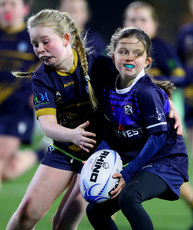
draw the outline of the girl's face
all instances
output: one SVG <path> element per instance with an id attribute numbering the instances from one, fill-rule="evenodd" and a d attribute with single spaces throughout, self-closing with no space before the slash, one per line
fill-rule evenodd
<path id="1" fill-rule="evenodd" d="M 70 47 L 69 42 L 70 38 L 68 34 L 67 34 L 62 38 L 56 34 L 56 33 L 52 28 L 48 27 L 38 27 L 34 28 L 31 28 L 29 31 L 31 42 L 33 46 L 34 51 L 38 58 L 44 63 L 49 66 L 51 66 L 59 70 L 61 70 L 65 69 L 65 68 L 64 64 L 67 57 L 68 51 L 67 47 Z"/>
<path id="2" fill-rule="evenodd" d="M 129 37 L 131 38 L 124 38 L 119 41 L 116 48 L 113 56 L 113 60 L 117 69 L 119 72 L 122 78 L 129 80 L 130 80 L 137 76 L 141 71 L 143 69 L 148 65 L 150 64 L 151 60 L 151 58 L 147 57 L 147 54 L 144 46 L 142 42 L 140 42 L 137 38 L 133 37 Z"/>
<path id="3" fill-rule="evenodd" d="M 24 5 L 23 0 L 0 0 L 0 20 L 1 24 L 4 28 L 8 27 L 12 27 L 16 29 L 21 26 L 21 22 L 22 24 L 25 17 L 29 12 L 29 7 L 26 5 Z"/>
<path id="4" fill-rule="evenodd" d="M 142 8 L 128 9 L 128 11 L 126 13 L 124 24 L 125 27 L 134 27 L 138 28 L 142 30 L 151 38 L 156 35 L 157 28 L 157 24 L 155 20 L 152 17 L 150 9 L 140 7 Z"/>
<path id="5" fill-rule="evenodd" d="M 85 0 L 63 0 L 65 1 L 61 1 L 60 11 L 64 11 L 69 13 L 75 21 L 76 24 L 78 25 L 79 29 L 85 29 L 86 23 L 88 22 L 89 18 L 89 11 L 87 3 Z"/>

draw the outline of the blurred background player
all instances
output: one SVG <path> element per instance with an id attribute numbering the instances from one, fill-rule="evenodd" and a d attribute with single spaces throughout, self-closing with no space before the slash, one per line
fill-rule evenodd
<path id="1" fill-rule="evenodd" d="M 106 43 L 102 36 L 98 33 L 89 27 L 88 25 L 91 18 L 91 12 L 88 1 L 86 0 L 60 0 L 59 5 L 59 10 L 65 12 L 69 13 L 75 21 L 75 22 L 78 26 L 78 27 L 82 32 L 84 37 L 85 34 L 87 38 L 88 47 L 93 47 L 94 49 L 95 50 L 99 52 L 105 52 L 106 44 Z"/>
<path id="2" fill-rule="evenodd" d="M 19 151 L 21 144 L 31 144 L 34 121 L 34 110 L 32 98 L 31 80 L 25 79 L 16 79 L 10 72 L 18 70 L 25 71 L 33 71 L 35 67 L 39 62 L 34 53 L 33 48 L 30 42 L 29 36 L 25 26 L 25 18 L 28 14 L 30 10 L 30 1 L 24 0 L 0 0 L 0 93 L 0 153 L 0 185 L 3 179 L 4 180 L 12 179 L 17 177 L 30 168 L 38 161 L 38 155 L 33 150 L 29 149 Z"/>
<path id="3" fill-rule="evenodd" d="M 134 1 L 133 3 L 129 4 L 125 10 L 124 14 L 124 18 L 123 25 L 126 27 L 137 27 L 143 30 L 148 34 L 151 39 L 152 43 L 152 50 L 151 55 L 152 59 L 152 64 L 149 72 L 155 79 L 160 80 L 168 80 L 174 83 L 176 88 L 173 92 L 173 101 L 180 115 L 182 122 L 184 121 L 184 102 L 183 89 L 186 79 L 186 74 L 183 67 L 181 62 L 174 48 L 165 41 L 157 36 L 158 30 L 159 22 L 157 14 L 154 7 L 150 4 L 146 2 L 140 1 Z M 193 191 L 189 183 L 184 183 L 181 188 L 181 195 L 191 207 L 193 202 Z M 193 214 L 193 207 L 191 209 Z"/>
<path id="4" fill-rule="evenodd" d="M 173 93 L 173 101 L 179 113 L 183 122 L 183 110 L 184 112 L 183 106 L 184 104 L 182 91 L 180 87 L 182 87 L 184 83 L 185 79 L 185 72 L 174 48 L 164 40 L 158 37 L 158 33 L 159 21 L 155 8 L 150 4 L 146 2 L 140 1 L 134 1 L 133 3 L 129 4 L 125 10 L 124 14 L 123 25 L 125 28 L 130 26 L 139 28 L 144 30 L 148 35 L 151 39 L 152 43 L 152 50 L 151 55 L 153 60 L 151 66 L 149 73 L 157 80 L 168 80 L 172 82 L 177 88 Z"/>
<path id="5" fill-rule="evenodd" d="M 186 78 L 184 90 L 184 99 L 185 106 L 184 110 L 185 110 L 184 118 L 186 129 L 187 136 L 189 143 L 189 148 L 191 152 L 191 159 L 193 159 L 193 23 L 192 21 L 183 25 L 180 29 L 177 35 L 177 52 L 181 60 L 183 65 L 186 72 Z M 188 3 L 191 15 L 193 15 L 193 0 L 189 0 Z M 191 195 L 189 198 L 192 202 L 190 204 L 193 211 L 193 198 Z M 193 229 L 193 225 L 192 228 L 190 229 Z"/>

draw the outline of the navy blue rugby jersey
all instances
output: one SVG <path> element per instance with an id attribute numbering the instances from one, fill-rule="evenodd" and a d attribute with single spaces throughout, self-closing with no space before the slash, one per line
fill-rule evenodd
<path id="1" fill-rule="evenodd" d="M 10 73 L 13 71 L 19 71 L 23 72 L 34 71 L 35 67 L 39 64 L 39 60 L 34 53 L 27 30 L 24 24 L 22 24 L 21 28 L 17 30 L 9 29 L 4 30 L 0 28 L 0 92 L 1 90 L 0 98 L 1 114 L 8 113 L 6 112 L 12 113 L 11 112 L 16 110 L 20 110 L 24 111 L 23 114 L 25 114 L 25 110 L 24 110 L 29 102 L 29 97 L 32 93 L 31 84 L 31 79 L 19 79 L 15 77 Z"/>
<path id="2" fill-rule="evenodd" d="M 186 105 L 185 110 L 185 117 L 186 125 L 191 127 L 193 123 L 192 109 L 193 107 L 193 93 L 192 95 L 193 89 L 193 40 L 193 23 L 191 22 L 192 23 L 188 23 L 181 27 L 178 33 L 177 40 L 177 52 L 184 66 L 186 73 L 186 82 L 184 90 L 185 104 Z"/>
<path id="3" fill-rule="evenodd" d="M 151 68 L 149 72 L 155 79 L 160 80 L 168 80 L 172 82 L 177 86 L 183 86 L 185 79 L 185 72 L 183 68 L 182 64 L 174 48 L 172 47 L 167 43 L 163 40 L 157 37 L 155 37 L 151 39 L 152 43 L 151 55 L 152 59 L 152 63 Z"/>
<path id="4" fill-rule="evenodd" d="M 167 143 L 158 153 L 154 155 L 151 161 L 159 161 L 171 164 L 187 177 L 186 173 L 187 163 L 187 156 L 186 147 L 182 137 L 177 135 L 173 127 L 173 120 L 168 117 L 170 106 L 166 93 L 160 88 L 153 84 L 149 76 L 142 71 L 135 79 L 131 86 L 124 89 L 119 89 L 115 86 L 119 84 L 119 78 L 110 85 L 106 86 L 104 90 L 105 102 L 104 104 L 106 121 L 106 127 L 107 131 L 106 136 L 107 140 L 112 148 L 117 151 L 121 155 L 125 164 L 135 158 L 141 151 L 148 139 L 150 135 L 158 133 L 167 132 Z"/>
<path id="5" fill-rule="evenodd" d="M 83 71 L 80 65 L 76 51 L 73 49 L 75 59 L 73 68 L 70 71 L 70 73 L 65 73 L 57 72 L 53 69 L 43 64 L 35 74 L 32 79 L 32 86 L 34 94 L 34 103 L 37 117 L 48 114 L 56 115 L 58 123 L 64 127 L 73 128 L 89 120 L 90 124 L 87 130 L 97 133 L 97 139 L 100 139 L 103 129 L 103 119 L 98 112 L 94 112 L 89 101 L 88 89 L 87 88 L 87 83 L 84 78 Z M 94 91 L 97 98 L 102 97 L 104 84 L 109 77 L 113 78 L 115 69 L 111 59 L 97 53 L 88 55 L 89 74 Z M 88 153 L 82 150 L 72 143 L 63 143 L 54 141 L 54 145 L 81 159 L 87 159 Z M 91 150 L 90 156 L 93 150 Z"/>

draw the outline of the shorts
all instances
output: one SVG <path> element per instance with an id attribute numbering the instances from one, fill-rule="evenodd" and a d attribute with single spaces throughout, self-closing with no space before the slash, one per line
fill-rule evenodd
<path id="1" fill-rule="evenodd" d="M 35 116 L 34 111 L 34 109 L 30 107 L 29 102 L 29 95 L 27 95 L 32 93 L 26 93 L 22 91 L 24 90 L 19 90 L 21 91 L 16 92 L 5 101 L 4 103 L 0 104 L 0 135 L 5 135 L 18 137 L 24 145 L 25 144 L 30 144 L 32 141 L 33 132 Z"/>
<path id="2" fill-rule="evenodd" d="M 72 171 L 78 173 L 80 173 L 81 169 L 82 169 L 83 165 L 81 162 L 74 159 L 57 150 L 51 146 L 48 147 L 48 151 L 45 155 L 41 162 L 41 164 L 43 164 L 51 167 L 60 169 L 65 170 Z"/>
<path id="3" fill-rule="evenodd" d="M 180 188 L 183 183 L 184 183 L 184 179 L 180 173 L 174 168 L 170 165 L 158 162 L 154 162 L 156 163 L 151 163 L 143 167 L 140 171 L 146 171 L 151 172 L 157 175 L 163 179 L 167 184 L 169 186 L 169 190 L 164 194 L 163 194 L 158 198 L 161 198 L 167 200 L 175 200 L 179 199 L 180 192 Z"/>

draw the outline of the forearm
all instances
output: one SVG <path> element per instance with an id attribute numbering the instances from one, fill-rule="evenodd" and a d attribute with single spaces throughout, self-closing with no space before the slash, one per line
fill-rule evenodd
<path id="1" fill-rule="evenodd" d="M 46 119 L 40 116 L 38 120 L 39 120 L 40 126 L 42 129 L 45 135 L 54 140 L 61 142 L 72 142 L 72 134 L 73 130 L 69 128 L 64 127 L 58 124 L 56 118 L 52 117 L 49 115 L 47 115 Z"/>

